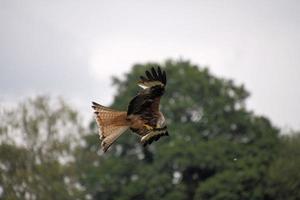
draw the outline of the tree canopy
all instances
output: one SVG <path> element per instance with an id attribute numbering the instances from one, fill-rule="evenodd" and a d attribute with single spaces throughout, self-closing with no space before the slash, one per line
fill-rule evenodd
<path id="1" fill-rule="evenodd" d="M 244 199 L 262 199 L 268 196 L 265 190 L 267 170 L 276 154 L 276 147 L 278 143 L 278 131 L 267 118 L 256 115 L 246 109 L 245 101 L 249 94 L 242 85 L 236 85 L 233 81 L 216 77 L 210 73 L 208 69 L 194 65 L 187 61 L 175 61 L 169 60 L 162 65 L 168 76 L 168 83 L 165 96 L 161 99 L 161 109 L 167 118 L 170 137 L 162 139 L 147 148 L 143 148 L 138 142 L 138 138 L 129 132 L 123 135 L 117 142 L 108 154 L 93 158 L 89 162 L 79 160 L 79 164 L 91 162 L 97 162 L 95 166 L 88 165 L 84 174 L 84 184 L 92 184 L 87 186 L 94 199 Z M 126 110 L 129 101 L 138 91 L 136 84 L 138 77 L 151 67 L 159 65 L 159 63 L 135 64 L 131 71 L 122 78 L 114 77 L 113 82 L 117 89 L 112 107 L 121 110 Z M 95 139 L 97 130 L 94 121 L 91 125 L 93 134 L 87 138 L 87 146 L 90 150 L 83 151 L 82 159 L 87 159 L 85 153 L 99 150 L 99 142 Z"/>
<path id="2" fill-rule="evenodd" d="M 212 200 L 271 199 L 299 199 L 300 176 L 298 172 L 300 157 L 299 133 L 289 136 L 279 136 L 279 130 L 265 117 L 259 116 L 246 108 L 245 103 L 250 94 L 243 85 L 239 85 L 230 80 L 214 76 L 207 68 L 195 65 L 186 60 L 168 60 L 163 63 L 136 64 L 122 77 L 113 77 L 113 83 L 117 91 L 111 107 L 125 111 L 131 98 L 137 94 L 138 88 L 136 84 L 140 75 L 148 68 L 159 65 L 167 72 L 168 82 L 165 95 L 161 98 L 161 109 L 167 120 L 170 137 L 164 137 L 145 148 L 139 143 L 139 138 L 129 131 L 122 135 L 107 153 L 101 152 L 96 123 L 92 120 L 89 127 L 85 128 L 76 111 L 61 100 L 54 101 L 47 97 L 39 97 L 27 100 L 11 110 L 0 108 L 0 199 L 67 199 L 122 200 L 158 199 L 173 200 L 208 199 Z"/>
<path id="3" fill-rule="evenodd" d="M 73 152 L 80 141 L 81 135 L 83 132 L 83 128 L 80 124 L 77 112 L 68 106 L 61 100 L 54 101 L 44 95 L 33 99 L 29 99 L 22 103 L 12 110 L 1 110 L 0 114 L 1 118 L 0 127 L 0 186 L 2 190 L 1 197 L 5 199 L 72 199 L 76 198 L 81 199 L 81 192 L 78 188 L 79 182 L 71 164 L 75 158 Z"/>

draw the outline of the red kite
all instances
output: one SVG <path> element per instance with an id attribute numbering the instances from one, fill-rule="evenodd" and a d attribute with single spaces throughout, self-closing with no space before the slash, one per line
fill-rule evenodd
<path id="1" fill-rule="evenodd" d="M 168 136 L 168 133 L 166 123 L 164 116 L 159 110 L 160 98 L 164 94 L 165 88 L 167 82 L 166 77 L 166 73 L 159 66 L 156 71 L 152 66 L 151 70 L 145 72 L 146 76 L 140 76 L 140 80 L 137 84 L 144 89 L 137 94 L 130 102 L 127 111 L 117 111 L 103 106 L 92 101 L 92 107 L 95 111 L 97 123 L 99 127 L 99 136 L 102 141 L 101 145 L 104 152 L 112 145 L 117 138 L 129 128 L 141 137 L 141 143 L 145 146 L 152 143 L 153 141 L 157 141 L 161 136 Z"/>

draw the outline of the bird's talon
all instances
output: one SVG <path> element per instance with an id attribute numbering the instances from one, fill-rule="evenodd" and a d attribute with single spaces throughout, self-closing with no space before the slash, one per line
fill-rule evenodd
<path id="1" fill-rule="evenodd" d="M 146 124 L 144 124 L 144 127 L 148 130 L 153 130 L 153 127 L 150 126 Z"/>

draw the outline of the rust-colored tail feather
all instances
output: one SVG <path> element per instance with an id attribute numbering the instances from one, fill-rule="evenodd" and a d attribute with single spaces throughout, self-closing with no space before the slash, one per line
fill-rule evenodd
<path id="1" fill-rule="evenodd" d="M 106 152 L 108 148 L 112 145 L 117 138 L 129 128 L 129 121 L 125 118 L 127 118 L 127 112 L 123 112 L 114 110 L 103 106 L 97 103 L 93 102 L 92 101 L 93 106 L 92 107 L 95 111 L 96 116 L 96 120 L 99 127 L 99 132 L 100 140 L 103 140 L 102 141 L 101 145 L 104 152 Z"/>

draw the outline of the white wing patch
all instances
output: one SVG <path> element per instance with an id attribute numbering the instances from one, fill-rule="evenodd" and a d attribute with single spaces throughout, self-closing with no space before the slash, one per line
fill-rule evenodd
<path id="1" fill-rule="evenodd" d="M 163 87 L 164 85 L 159 81 L 153 81 L 145 82 L 147 81 L 143 82 L 139 82 L 138 85 L 139 86 L 144 89 L 145 89 L 155 86 L 159 85 Z"/>

